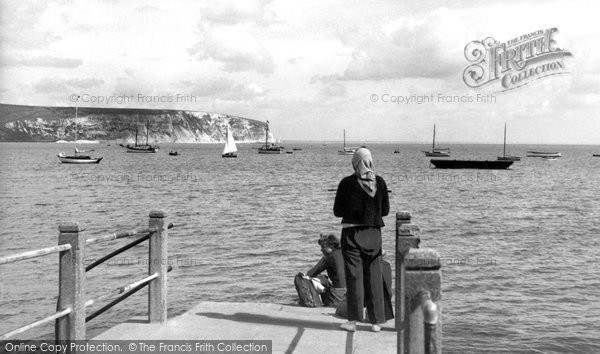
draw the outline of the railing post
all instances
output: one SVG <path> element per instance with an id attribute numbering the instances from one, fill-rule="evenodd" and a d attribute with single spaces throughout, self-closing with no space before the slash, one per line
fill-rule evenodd
<path id="1" fill-rule="evenodd" d="M 406 309 L 407 318 L 406 322 L 407 326 L 408 353 L 442 353 L 441 328 L 441 313 L 439 304 L 441 300 L 441 263 L 439 255 L 435 250 L 426 248 L 410 249 L 404 260 L 406 269 L 405 277 L 405 295 L 407 300 Z"/>
<path id="2" fill-rule="evenodd" d="M 70 314 L 56 320 L 55 333 L 56 340 L 86 340 L 85 307 L 85 267 L 84 263 L 86 239 L 85 234 L 85 225 L 77 223 L 67 223 L 59 225 L 59 245 L 66 244 L 71 244 L 71 250 L 59 252 L 59 293 L 57 306 L 57 310 L 60 311 L 69 308 L 73 309 Z"/>
<path id="3" fill-rule="evenodd" d="M 418 226 L 411 224 L 411 216 L 410 212 L 396 212 L 396 244 L 395 267 L 396 271 L 395 310 L 396 314 L 395 319 L 395 325 L 397 333 L 397 353 L 403 353 L 407 352 L 408 348 L 406 344 L 406 337 L 407 333 L 406 328 L 405 311 L 406 307 L 405 284 L 405 258 L 411 248 L 418 247 L 420 240 L 418 236 L 419 230 Z"/>
<path id="4" fill-rule="evenodd" d="M 167 244 L 168 238 L 168 230 L 166 226 L 166 214 L 161 211 L 152 211 L 149 216 L 149 227 L 158 229 L 151 236 L 149 242 L 149 268 L 148 275 L 158 273 L 159 277 L 149 282 L 148 301 L 148 320 L 152 323 L 165 323 L 167 319 L 167 278 L 168 256 Z"/>

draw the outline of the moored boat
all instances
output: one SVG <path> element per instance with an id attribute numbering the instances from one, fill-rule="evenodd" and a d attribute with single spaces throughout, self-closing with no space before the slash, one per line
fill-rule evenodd
<path id="1" fill-rule="evenodd" d="M 146 126 L 146 144 L 138 144 L 138 129 L 137 118 L 136 120 L 136 127 L 135 144 L 133 145 L 128 144 L 126 145 L 121 144 L 119 145 L 125 148 L 127 153 L 156 153 L 158 146 L 148 144 L 149 121 L 147 121 Z"/>
<path id="2" fill-rule="evenodd" d="M 450 153 L 449 149 L 434 149 L 432 152 L 424 151 L 426 157 L 450 157 Z"/>
<path id="3" fill-rule="evenodd" d="M 95 164 L 99 163 L 103 157 L 95 158 L 88 155 L 79 155 L 81 153 L 91 152 L 95 150 L 79 150 L 76 145 L 74 149 L 76 155 L 66 155 L 64 152 L 60 152 L 57 156 L 61 163 L 80 164 Z M 77 98 L 75 108 L 75 122 L 76 126 L 75 133 L 75 142 L 79 141 L 78 140 L 78 128 L 77 124 L 78 118 L 78 108 L 77 104 L 80 97 L 78 95 Z"/>
<path id="4" fill-rule="evenodd" d="M 521 159 L 521 157 L 512 155 L 506 155 L 506 124 L 505 122 L 504 130 L 504 134 L 503 151 L 503 155 L 497 157 L 497 160 L 504 161 L 520 161 Z"/>
<path id="5" fill-rule="evenodd" d="M 129 153 L 156 153 L 157 149 L 156 147 L 149 145 L 131 145 L 127 144 L 129 145 L 120 145 L 127 149 L 126 152 Z"/>
<path id="6" fill-rule="evenodd" d="M 436 132 L 436 127 L 434 123 L 432 150 L 430 151 L 422 151 L 424 152 L 426 157 L 450 157 L 450 149 L 448 148 L 436 148 L 435 146 Z"/>
<path id="7" fill-rule="evenodd" d="M 490 160 L 451 160 L 443 159 L 439 160 L 433 159 L 429 161 L 437 168 L 444 169 L 506 169 L 512 165 L 514 161 Z"/>
<path id="8" fill-rule="evenodd" d="M 169 116 L 170 126 L 170 132 L 172 139 L 172 143 L 175 143 L 174 131 L 172 123 L 172 118 L 173 117 Z M 176 150 L 171 149 L 169 153 L 170 156 L 178 156 L 178 151 Z"/>
<path id="9" fill-rule="evenodd" d="M 275 140 L 272 134 L 269 130 L 269 121 L 267 121 L 266 124 L 266 133 L 265 144 L 258 149 L 258 153 L 261 154 L 282 154 L 284 149 L 283 147 L 275 143 Z"/>
<path id="10" fill-rule="evenodd" d="M 526 154 L 527 157 L 552 157 L 557 158 L 562 156 L 560 152 L 550 152 L 532 151 L 527 151 Z"/>
<path id="11" fill-rule="evenodd" d="M 354 153 L 358 148 L 359 147 L 346 147 L 345 128 L 343 131 L 343 149 L 338 151 L 338 154 L 343 155 L 353 155 Z"/>
<path id="12" fill-rule="evenodd" d="M 61 163 L 80 164 L 91 164 L 98 163 L 103 159 L 102 157 L 96 158 L 94 158 L 88 155 L 66 155 L 62 152 L 61 152 L 57 155 Z"/>

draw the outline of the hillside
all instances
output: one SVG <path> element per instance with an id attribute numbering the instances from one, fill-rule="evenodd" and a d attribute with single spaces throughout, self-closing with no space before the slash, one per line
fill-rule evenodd
<path id="1" fill-rule="evenodd" d="M 130 143 L 134 142 L 137 125 L 140 139 L 145 140 L 147 123 L 149 142 L 154 143 L 172 142 L 181 143 L 206 143 L 223 142 L 225 128 L 228 123 L 235 140 L 239 142 L 255 142 L 264 140 L 265 122 L 223 114 L 179 110 L 127 109 L 79 107 L 76 120 L 74 107 L 49 107 L 0 104 L 0 142 L 50 142 L 62 140 L 71 141 L 76 140 L 117 140 Z"/>

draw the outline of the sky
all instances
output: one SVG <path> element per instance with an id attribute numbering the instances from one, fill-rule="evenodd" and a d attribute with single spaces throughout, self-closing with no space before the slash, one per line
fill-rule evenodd
<path id="1" fill-rule="evenodd" d="M 535 144 L 600 144 L 600 30 L 596 20 L 600 7 L 595 1 L 431 1 L 283 1 L 159 1 L 139 0 L 41 1 L 3 0 L 0 4 L 0 103 L 53 106 L 70 106 L 77 105 L 116 108 L 183 109 L 235 115 L 270 122 L 274 135 L 285 140 L 341 140 L 345 128 L 348 141 L 373 142 L 430 142 L 434 123 L 439 143 L 502 143 L 504 123 L 508 124 L 508 142 Z M 555 45 L 573 54 L 564 58 L 565 73 L 536 80 L 522 87 L 503 92 L 498 83 L 475 88 L 465 85 L 463 73 L 470 64 L 465 57 L 466 44 L 491 37 L 501 43 L 548 27 L 559 29 L 554 35 Z M 430 97 L 430 101 L 416 102 L 417 97 Z"/>

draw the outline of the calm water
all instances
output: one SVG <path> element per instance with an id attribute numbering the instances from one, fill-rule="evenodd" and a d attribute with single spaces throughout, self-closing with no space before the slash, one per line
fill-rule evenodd
<path id="1" fill-rule="evenodd" d="M 241 145 L 238 159 L 221 159 L 222 145 L 178 145 L 181 156 L 169 157 L 167 144 L 156 154 L 128 154 L 116 145 L 97 144 L 92 147 L 105 159 L 98 165 L 60 165 L 56 153 L 71 150 L 73 145 L 57 144 L 2 143 L 0 153 L 0 256 L 57 244 L 57 225 L 62 221 L 85 222 L 89 236 L 147 225 L 150 210 L 165 209 L 171 222 L 188 224 L 170 231 L 169 255 L 175 267 L 169 275 L 169 315 L 181 313 L 202 300 L 292 303 L 296 299 L 292 276 L 311 267 L 321 256 L 316 241 L 319 231 L 339 232 L 339 220 L 332 215 L 333 191 L 340 179 L 351 172 L 350 157 L 336 155 L 340 144 L 285 144 L 287 148 L 303 147 L 290 155 L 258 155 L 253 145 Z M 402 145 L 400 154 L 391 153 L 399 146 L 388 144 L 370 144 L 377 172 L 385 178 L 391 191 L 391 210 L 409 210 L 422 229 L 422 246 L 436 248 L 443 258 L 443 334 L 444 352 L 599 352 L 600 314 L 600 275 L 598 251 L 600 228 L 600 159 L 590 156 L 600 148 L 580 146 L 534 147 L 563 152 L 563 158 L 553 161 L 525 157 L 508 171 L 432 170 L 420 151 L 428 149 L 428 145 Z M 56 305 L 58 256 L 54 255 L 0 267 L 0 333 L 53 313 Z M 144 277 L 146 246 L 142 244 L 88 273 L 90 298 Z M 133 315 L 145 313 L 145 290 L 89 323 L 89 337 Z M 452 145 L 454 158 L 495 158 L 503 147 L 490 145 Z M 128 241 L 90 245 L 88 259 L 93 259 Z M 385 218 L 384 247 L 391 251 L 394 245 L 394 215 Z M 51 325 L 25 333 L 26 338 L 52 337 Z M 511 146 L 511 153 L 523 155 L 530 146 Z"/>

